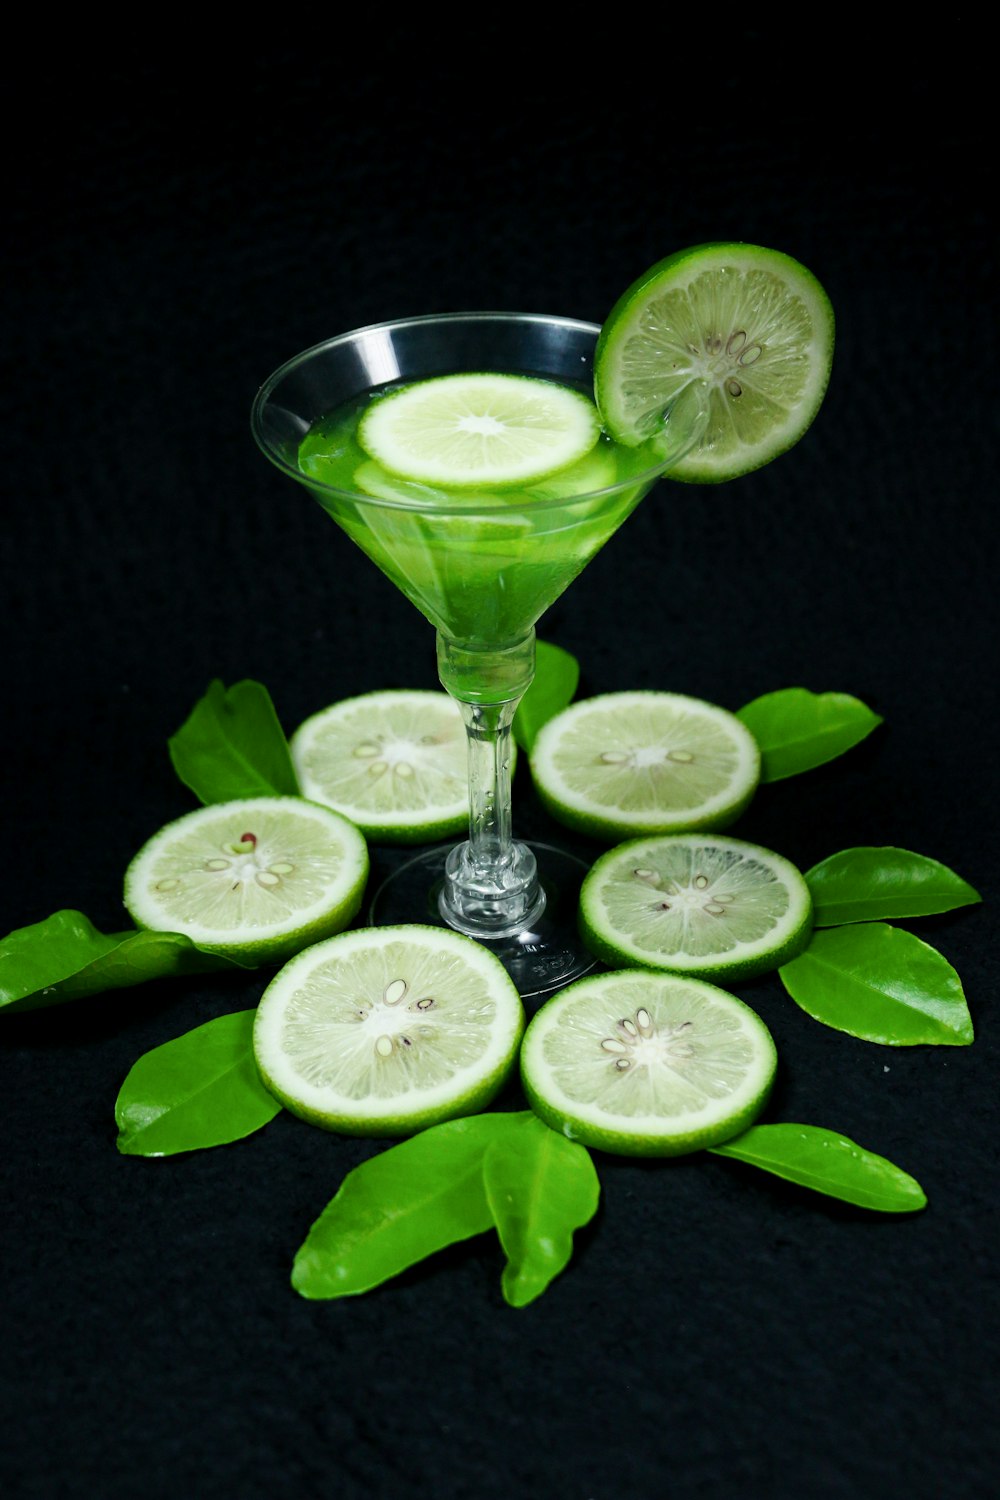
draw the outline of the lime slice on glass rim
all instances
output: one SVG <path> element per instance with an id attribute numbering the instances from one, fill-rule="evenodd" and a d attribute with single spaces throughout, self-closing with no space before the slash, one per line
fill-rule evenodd
<path id="1" fill-rule="evenodd" d="M 710 832 L 631 839 L 600 856 L 582 882 L 579 913 L 582 934 L 590 951 L 609 965 L 660 969 L 708 979 L 737 980 L 775 969 L 801 952 L 811 937 L 813 918 L 811 895 L 803 876 L 786 858 L 751 843 Z"/>
<path id="2" fill-rule="evenodd" d="M 296 772 L 305 797 L 339 811 L 373 840 L 397 844 L 430 842 L 464 832 L 469 818 L 467 738 L 459 705 L 441 690 L 387 690 L 368 693 L 336 703 L 311 716 L 291 735 L 290 748 Z"/>
<path id="3" fill-rule="evenodd" d="M 530 758 L 533 779 L 541 801 L 553 817 L 577 831 L 593 837 L 618 840 L 641 834 L 721 827 L 734 821 L 749 805 L 760 779 L 761 755 L 755 739 L 737 717 L 712 704 L 678 694 L 647 691 L 609 693 L 578 701 L 548 721 L 537 734 Z"/>
<path id="4" fill-rule="evenodd" d="M 729 242 L 705 244 L 682 250 L 657 263 L 625 291 L 604 323 L 595 355 L 595 393 L 604 424 L 614 439 L 627 446 L 638 445 L 658 429 L 665 408 L 696 384 L 707 394 L 708 423 L 700 445 L 670 469 L 669 478 L 696 483 L 721 483 L 764 465 L 789 449 L 803 436 L 819 410 L 831 373 L 835 318 L 826 292 L 811 272 L 787 254 L 755 245 Z"/>
<path id="5" fill-rule="evenodd" d="M 291 1112 L 325 1129 L 368 1136 L 405 1136 L 438 1122 L 483 1109 L 501 1088 L 515 1061 L 525 1022 L 520 996 L 499 960 L 472 939 L 446 929 L 415 924 L 352 930 L 313 946 L 286 964 L 263 993 L 254 1022 L 254 1053 L 263 1082 Z"/>
<path id="6" fill-rule="evenodd" d="M 456 487 L 514 486 L 531 483 L 581 460 L 595 445 L 601 433 L 599 414 L 588 396 L 546 380 L 505 374 L 473 373 L 436 377 L 403 387 L 373 401 L 358 423 L 357 440 L 364 451 L 390 473 L 417 484 Z"/>
<path id="7" fill-rule="evenodd" d="M 186 934 L 198 948 L 251 964 L 280 962 L 309 944 L 343 930 L 359 910 L 369 871 L 367 845 L 360 831 L 336 812 L 295 797 L 266 796 L 204 806 L 164 826 L 138 851 L 125 873 L 124 904 L 138 927 Z"/>
<path id="8" fill-rule="evenodd" d="M 753 1010 L 723 990 L 698 980 L 639 971 L 620 971 L 581 979 L 547 1002 L 528 1024 L 521 1050 L 521 1079 L 531 1107 L 552 1128 L 584 1144 L 617 1154 L 641 1156 L 674 1156 L 702 1149 L 744 1132 L 764 1108 L 775 1076 L 777 1053 L 769 1031 Z"/>

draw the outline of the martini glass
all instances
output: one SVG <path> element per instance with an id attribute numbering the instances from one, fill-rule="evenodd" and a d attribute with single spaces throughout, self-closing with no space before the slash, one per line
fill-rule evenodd
<path id="1" fill-rule="evenodd" d="M 640 447 L 620 448 L 604 434 L 593 453 L 548 484 L 492 490 L 438 490 L 388 477 L 354 444 L 350 427 L 373 394 L 398 385 L 463 372 L 519 374 L 552 381 L 592 396 L 592 368 L 599 326 L 562 317 L 525 314 L 478 313 L 437 315 L 367 326 L 320 343 L 283 364 L 262 386 L 252 407 L 252 431 L 263 453 L 283 472 L 306 488 L 347 535 L 416 606 L 436 630 L 440 683 L 461 708 L 468 736 L 470 820 L 468 840 L 448 849 L 435 847 L 409 860 L 376 891 L 369 913 L 371 923 L 436 922 L 477 938 L 501 958 L 524 997 L 543 996 L 595 966 L 576 932 L 576 900 L 586 865 L 566 851 L 513 839 L 510 774 L 512 717 L 534 674 L 535 624 L 663 474 L 698 442 L 706 417 L 699 386 L 689 388 Z M 329 465 L 304 471 L 300 446 L 319 423 L 334 434 Z"/>

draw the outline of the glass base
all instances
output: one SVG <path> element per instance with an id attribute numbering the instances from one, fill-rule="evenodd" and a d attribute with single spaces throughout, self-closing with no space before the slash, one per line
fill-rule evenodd
<path id="1" fill-rule="evenodd" d="M 545 896 L 544 912 L 521 931 L 497 938 L 476 938 L 502 961 L 524 1000 L 544 997 L 594 969 L 597 962 L 583 945 L 577 930 L 577 913 L 580 885 L 590 866 L 572 854 L 548 845 L 528 842 L 538 865 L 538 874 Z M 413 922 L 446 927 L 438 906 L 450 847 L 432 849 L 404 863 L 376 889 L 368 913 L 369 926 L 382 926 Z"/>

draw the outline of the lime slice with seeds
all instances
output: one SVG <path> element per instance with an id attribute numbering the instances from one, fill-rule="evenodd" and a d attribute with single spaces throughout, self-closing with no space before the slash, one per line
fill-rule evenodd
<path id="1" fill-rule="evenodd" d="M 585 878 L 580 893 L 580 925 L 588 948 L 608 964 L 662 969 L 706 978 L 739 979 L 775 969 L 802 951 L 811 936 L 813 918 L 810 892 L 802 875 L 787 859 L 757 845 L 725 836 L 707 833 L 671 835 L 630 840 L 601 855 Z"/>
<path id="2" fill-rule="evenodd" d="M 483 1109 L 501 1088 L 515 1060 L 524 1025 L 522 1002 L 502 963 L 474 940 L 442 928 L 409 925 L 354 930 L 313 946 L 286 965 L 264 991 L 255 1020 L 253 1049 L 264 1083 L 292 1112 L 319 1126 L 344 1133 L 377 1136 L 407 1135 L 437 1122 Z"/>
<path id="3" fill-rule="evenodd" d="M 760 779 L 761 755 L 755 739 L 737 717 L 714 705 L 683 695 L 646 691 L 604 694 L 574 703 L 543 726 L 534 743 L 530 762 L 536 789 L 551 815 L 575 830 L 594 837 L 618 840 L 639 834 L 721 827 L 733 822 L 749 805 Z"/>
<path id="4" fill-rule="evenodd" d="M 339 814 L 296 797 L 257 797 L 206 806 L 166 825 L 142 847 L 130 864 L 125 875 L 124 904 L 139 928 L 185 933 L 199 948 L 253 964 L 281 961 L 311 943 L 343 930 L 359 910 L 369 870 L 367 847 L 362 833 Z"/>
<path id="5" fill-rule="evenodd" d="M 629 970 L 590 977 L 569 986 L 537 1012 L 526 1030 L 521 1053 L 522 1083 L 531 1106 L 550 1127 L 586 1145 L 617 1154 L 641 1156 L 674 1156 L 705 1148 L 744 1132 L 759 1114 L 767 1101 L 776 1069 L 776 1049 L 766 1026 L 748 1006 L 717 987 L 689 978 Z"/>
<path id="6" fill-rule="evenodd" d="M 595 356 L 595 393 L 606 428 L 618 442 L 633 447 L 651 436 L 660 426 L 665 409 L 698 382 L 708 395 L 708 425 L 700 446 L 670 469 L 670 478 L 707 484 L 731 479 L 772 461 L 799 440 L 815 418 L 828 385 L 834 345 L 834 315 L 825 291 L 810 271 L 787 254 L 748 243 L 714 243 L 683 250 L 657 263 L 624 293 L 604 323 Z"/>
<path id="7" fill-rule="evenodd" d="M 305 796 L 343 814 L 373 840 L 396 844 L 430 842 L 464 832 L 469 818 L 467 736 L 458 704 L 442 691 L 384 690 L 345 699 L 311 716 L 291 735 L 290 748 L 296 773 Z M 517 756 L 512 754 L 512 773 Z"/>
<path id="8" fill-rule="evenodd" d="M 598 441 L 601 421 L 592 402 L 584 395 L 554 383 L 530 377 L 483 373 L 445 376 L 415 383 L 374 401 L 360 420 L 357 435 L 360 446 L 388 472 L 419 484 L 458 487 L 484 487 L 528 484 L 580 460 Z"/>

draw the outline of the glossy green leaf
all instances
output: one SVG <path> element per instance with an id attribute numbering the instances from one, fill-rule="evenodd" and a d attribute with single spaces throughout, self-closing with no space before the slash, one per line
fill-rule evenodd
<path id="1" fill-rule="evenodd" d="M 487 1199 L 507 1260 L 501 1283 L 505 1300 L 512 1306 L 525 1306 L 541 1294 L 571 1259 L 573 1232 L 591 1220 L 598 1206 L 600 1187 L 588 1150 L 551 1129 L 530 1111 L 520 1116 L 520 1129 L 506 1133 L 487 1148 L 483 1167 Z"/>
<path id="2" fill-rule="evenodd" d="M 535 676 L 517 709 L 513 723 L 513 734 L 519 746 L 530 753 L 535 737 L 544 724 L 568 706 L 573 699 L 578 685 L 580 670 L 577 659 L 561 647 L 540 640 L 536 641 L 536 659 Z"/>
<path id="3" fill-rule="evenodd" d="M 889 1213 L 912 1212 L 923 1208 L 928 1200 L 918 1181 L 884 1158 L 870 1152 L 840 1134 L 816 1126 L 792 1124 L 755 1125 L 741 1135 L 717 1147 L 709 1148 L 713 1154 L 736 1159 L 813 1190 L 868 1209 Z"/>
<path id="4" fill-rule="evenodd" d="M 291 1283 L 300 1294 L 311 1299 L 328 1299 L 365 1292 L 447 1246 L 491 1229 L 493 1221 L 483 1181 L 483 1158 L 490 1144 L 516 1127 L 516 1118 L 499 1112 L 458 1119 L 434 1126 L 366 1161 L 347 1175 L 335 1197 L 315 1222 L 295 1258 Z"/>
<path id="5" fill-rule="evenodd" d="M 805 876 L 813 897 L 815 926 L 824 927 L 883 919 L 917 917 L 940 913 L 980 901 L 979 892 L 946 866 L 931 858 L 893 847 L 858 847 L 840 851 L 813 867 Z"/>
<path id="6" fill-rule="evenodd" d="M 115 1108 L 119 1152 L 128 1155 L 160 1157 L 231 1143 L 256 1132 L 276 1116 L 282 1107 L 261 1082 L 254 1058 L 252 1040 L 255 1010 L 251 1009 L 216 1018 L 142 1055 L 130 1070 L 119 1093 Z"/>
<path id="7" fill-rule="evenodd" d="M 0 1013 L 18 1012 L 51 1006 L 117 988 L 129 987 L 155 979 L 232 968 L 230 961 L 201 951 L 183 934 L 135 931 L 103 935 L 79 910 L 60 910 L 43 921 L 14 931 L 0 941 Z"/>
<path id="8" fill-rule="evenodd" d="M 959 976 L 942 954 L 907 931 L 881 922 L 817 930 L 803 953 L 778 971 L 786 990 L 801 1008 L 823 1023 L 861 1039 L 888 1045 L 969 1045 L 973 1040 L 973 1027 Z"/>
<path id="9" fill-rule="evenodd" d="M 180 729 L 168 740 L 169 755 L 178 777 L 205 805 L 248 797 L 270 795 L 301 795 L 287 742 L 267 689 L 261 683 L 246 679 L 226 689 L 221 681 L 214 680 Z"/>
<path id="10" fill-rule="evenodd" d="M 839 756 L 863 740 L 883 721 L 859 699 L 846 694 L 833 692 L 818 694 L 803 688 L 790 688 L 763 695 L 741 708 L 737 715 L 755 737 L 762 752 L 762 782 L 772 782 L 810 770 Z"/>

